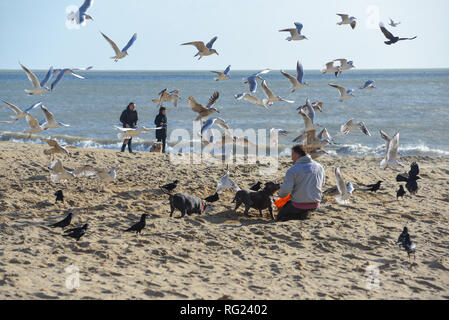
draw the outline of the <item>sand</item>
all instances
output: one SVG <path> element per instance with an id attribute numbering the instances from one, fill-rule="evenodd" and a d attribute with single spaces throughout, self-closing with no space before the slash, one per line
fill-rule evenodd
<path id="1" fill-rule="evenodd" d="M 62 157 L 65 168 L 72 170 L 86 164 L 107 169 L 120 164 L 115 183 L 105 186 L 91 178 L 80 178 L 64 185 L 52 183 L 49 178 L 49 158 L 42 153 L 48 146 L 0 142 L 0 299 L 342 299 L 449 299 L 449 293 L 449 190 L 449 158 L 401 157 L 406 166 L 417 160 L 421 170 L 418 195 L 396 201 L 397 183 L 394 178 L 401 170 L 395 169 L 379 170 L 380 157 L 342 157 L 325 155 L 319 159 L 325 168 L 327 177 L 326 188 L 335 186 L 334 168 L 340 165 L 343 176 L 354 183 L 356 190 L 348 206 L 337 205 L 333 197 L 326 197 L 318 211 L 307 221 L 272 222 L 267 213 L 262 219 L 253 209 L 250 217 L 243 217 L 243 207 L 235 213 L 231 202 L 235 193 L 227 190 L 209 213 L 179 218 L 179 211 L 170 219 L 168 197 L 159 190 L 158 186 L 179 177 L 180 183 L 176 191 L 189 193 L 203 198 L 214 193 L 218 178 L 223 174 L 223 165 L 173 165 L 167 155 L 143 152 L 132 154 L 96 149 L 71 149 L 72 157 Z M 280 158 L 279 170 L 276 174 L 261 176 L 258 164 L 230 165 L 231 176 L 242 188 L 259 180 L 264 182 L 281 178 L 290 164 L 290 158 Z M 91 226 L 79 242 L 62 236 L 61 230 L 47 227 L 65 216 L 69 212 L 74 212 L 72 227 L 88 222 Z M 412 240 L 417 244 L 416 259 L 410 258 L 395 243 L 405 224 L 409 228 Z M 146 226 L 141 235 L 122 232 L 138 220 L 142 213 L 150 214 Z M 383 180 L 382 189 L 375 194 L 357 189 L 359 183 L 374 183 L 379 179 Z M 67 201 L 55 205 L 53 193 L 61 188 Z M 79 275 L 79 286 L 69 280 Z"/>

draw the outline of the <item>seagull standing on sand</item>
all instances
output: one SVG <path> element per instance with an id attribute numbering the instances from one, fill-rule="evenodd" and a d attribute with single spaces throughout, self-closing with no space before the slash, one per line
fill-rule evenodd
<path id="1" fill-rule="evenodd" d="M 304 25 L 298 22 L 295 22 L 295 28 L 290 28 L 279 30 L 279 32 L 289 32 L 291 36 L 287 37 L 285 40 L 291 41 L 294 40 L 301 40 L 308 39 L 307 37 L 301 34 L 301 33 L 303 26 Z"/>
<path id="2" fill-rule="evenodd" d="M 49 167 L 51 171 L 50 178 L 53 183 L 64 183 L 75 178 L 74 174 L 71 172 L 64 169 L 63 166 L 62 161 L 58 159 L 59 160 L 53 161 Z"/>
<path id="3" fill-rule="evenodd" d="M 365 135 L 370 136 L 371 136 L 371 134 L 363 121 L 358 122 L 360 123 L 355 124 L 353 121 L 355 119 L 350 119 L 344 124 L 340 127 L 340 132 L 344 134 L 348 134 L 351 130 L 356 130 L 360 129 Z"/>
<path id="4" fill-rule="evenodd" d="M 26 73 L 29 80 L 32 84 L 34 88 L 34 89 L 30 90 L 24 89 L 26 90 L 24 91 L 30 95 L 40 95 L 50 90 L 49 88 L 44 85 L 47 83 L 51 76 L 53 72 L 53 67 L 50 67 L 50 68 L 47 73 L 43 80 L 40 83 L 39 81 L 35 74 L 33 73 L 19 62 L 22 68 L 25 72 Z"/>
<path id="5" fill-rule="evenodd" d="M 216 78 L 214 78 L 215 81 L 226 80 L 230 79 L 229 73 L 230 71 L 231 65 L 228 65 L 224 72 L 216 71 L 212 71 L 210 72 L 215 73 L 219 76 Z"/>
<path id="6" fill-rule="evenodd" d="M 206 45 L 201 41 L 197 41 L 180 44 L 183 45 L 191 45 L 195 46 L 198 51 L 194 56 L 195 57 L 199 56 L 198 60 L 199 60 L 204 56 L 209 56 L 213 54 L 215 54 L 219 55 L 217 51 L 214 49 L 212 47 L 214 43 L 217 39 L 218 37 L 216 36 L 210 40 Z"/>
<path id="7" fill-rule="evenodd" d="M 247 93 L 242 93 L 234 96 L 235 100 L 239 100 L 243 99 L 249 102 L 260 106 L 266 108 L 264 109 L 268 109 L 268 107 L 258 98 Z"/>
<path id="8" fill-rule="evenodd" d="M 394 135 L 394 137 L 389 141 L 387 151 L 385 156 L 380 163 L 380 167 L 381 169 L 385 169 L 390 165 L 398 165 L 402 167 L 404 167 L 402 163 L 398 161 L 399 136 L 399 132 Z"/>
<path id="9" fill-rule="evenodd" d="M 93 3 L 93 0 L 85 0 L 83 4 L 79 8 L 76 12 L 72 12 L 68 15 L 67 19 L 76 22 L 76 24 L 80 24 L 84 26 L 86 24 L 86 20 L 94 20 L 91 16 L 86 14 L 86 11 L 90 8 Z"/>
<path id="10" fill-rule="evenodd" d="M 378 24 L 381 30 L 384 35 L 388 40 L 389 41 L 384 41 L 385 44 L 390 45 L 402 40 L 413 40 L 417 38 L 417 36 L 410 38 L 401 38 L 397 37 L 392 34 L 386 29 L 384 24 L 382 22 Z"/>
<path id="11" fill-rule="evenodd" d="M 237 191 L 241 190 L 235 182 L 230 179 L 229 166 L 227 166 L 225 175 L 221 177 L 216 189 L 216 193 L 219 194 L 223 193 L 223 191 L 229 188 L 235 190 L 233 191 Z"/>
<path id="12" fill-rule="evenodd" d="M 102 35 L 109 43 L 113 49 L 115 53 L 115 56 L 111 57 L 112 60 L 113 58 L 116 63 L 119 59 L 121 59 L 125 58 L 128 54 L 127 50 L 132 46 L 135 41 L 137 37 L 137 33 L 134 34 L 125 47 L 121 50 L 118 47 L 111 39 L 101 32 L 100 32 Z"/>
<path id="13" fill-rule="evenodd" d="M 267 97 L 267 99 L 263 99 L 262 101 L 264 105 L 266 105 L 271 106 L 274 102 L 279 101 L 281 101 L 286 102 L 291 104 L 295 102 L 291 100 L 287 100 L 279 96 L 275 96 L 272 91 L 268 88 L 266 81 L 267 80 L 263 80 L 261 83 L 262 88 L 264 92 Z"/>
<path id="14" fill-rule="evenodd" d="M 326 68 L 321 70 L 322 75 L 323 74 L 328 73 L 334 73 L 336 78 L 337 77 L 338 77 L 342 71 L 341 67 L 339 66 L 334 66 L 334 62 L 336 61 L 332 61 L 327 63 L 326 64 Z"/>
<path id="15" fill-rule="evenodd" d="M 376 88 L 375 84 L 373 83 L 376 83 L 372 80 L 369 80 L 365 82 L 364 85 L 359 88 L 360 89 L 371 90 Z"/>
<path id="16" fill-rule="evenodd" d="M 389 25 L 393 27 L 397 27 L 400 23 L 401 25 L 401 22 L 394 22 L 392 18 L 389 18 L 390 22 Z"/>
<path id="17" fill-rule="evenodd" d="M 248 84 L 251 93 L 255 93 L 257 89 L 257 83 L 256 79 L 263 80 L 264 80 L 261 76 L 262 74 L 266 74 L 270 72 L 272 70 L 268 69 L 265 69 L 252 75 L 248 77 L 243 79 L 243 82 Z"/>
<path id="18" fill-rule="evenodd" d="M 296 78 L 287 73 L 282 70 L 280 71 L 291 83 L 293 87 L 292 86 L 291 92 L 301 89 L 308 85 L 308 83 L 303 81 L 304 73 L 303 67 L 301 63 L 297 60 L 297 66 L 296 71 L 297 69 L 297 74 Z"/>
<path id="19" fill-rule="evenodd" d="M 23 111 L 18 107 L 6 101 L 2 100 L 8 107 L 16 113 L 16 115 L 10 116 L 15 121 L 6 122 L 6 121 L 1 123 L 14 123 L 18 120 L 21 119 L 26 118 L 26 117 L 30 111 L 39 106 L 43 103 L 41 102 L 39 102 L 32 105 L 30 107 Z"/>
<path id="20" fill-rule="evenodd" d="M 210 97 L 206 106 L 206 107 L 196 102 L 196 100 L 191 96 L 188 97 L 188 99 L 187 103 L 191 110 L 197 113 L 198 113 L 198 117 L 194 120 L 197 121 L 201 120 L 203 117 L 207 117 L 215 112 L 220 113 L 219 110 L 214 107 L 219 98 L 219 92 L 214 92 L 211 97 Z"/>
<path id="21" fill-rule="evenodd" d="M 346 184 L 341 174 L 340 169 L 339 167 L 335 168 L 336 183 L 339 194 L 335 198 L 338 204 L 343 205 L 349 204 L 349 198 L 352 193 L 354 189 L 352 183 L 348 182 L 348 184 Z"/>
<path id="22" fill-rule="evenodd" d="M 349 89 L 347 90 L 343 87 L 339 85 L 333 83 L 329 83 L 328 85 L 335 88 L 339 90 L 340 96 L 339 101 L 342 102 L 351 98 L 355 96 L 353 94 L 354 90 L 353 89 Z"/>
<path id="23" fill-rule="evenodd" d="M 52 139 L 47 139 L 41 138 L 42 141 L 48 144 L 48 145 L 53 148 L 44 150 L 44 154 L 49 156 L 50 157 L 50 161 L 53 161 L 54 155 L 59 153 L 64 154 L 65 154 L 68 156 L 70 156 L 70 154 L 67 150 L 67 149 L 59 145 L 59 144 L 56 140 Z"/>
<path id="24" fill-rule="evenodd" d="M 341 17 L 342 21 L 338 22 L 337 25 L 342 25 L 349 24 L 353 30 L 356 26 L 356 18 L 352 16 L 351 17 L 347 14 L 336 14 Z"/>
<path id="25" fill-rule="evenodd" d="M 70 125 L 59 122 L 56 122 L 54 116 L 46 107 L 42 105 L 41 108 L 44 113 L 46 120 L 46 122 L 42 125 L 44 126 L 44 130 L 51 129 L 55 129 L 61 127 L 69 127 Z"/>

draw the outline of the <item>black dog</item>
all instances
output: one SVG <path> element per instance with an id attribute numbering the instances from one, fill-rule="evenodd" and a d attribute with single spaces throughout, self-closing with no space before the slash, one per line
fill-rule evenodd
<path id="1" fill-rule="evenodd" d="M 181 193 L 178 193 L 173 195 L 167 192 L 162 189 L 165 193 L 169 195 L 171 213 L 170 211 L 170 216 L 171 218 L 173 213 L 177 208 L 181 213 L 181 217 L 184 217 L 186 213 L 189 215 L 196 213 L 201 214 L 205 212 L 207 207 L 207 203 L 201 199 L 195 196 L 190 195 Z"/>
<path id="2" fill-rule="evenodd" d="M 259 191 L 245 190 L 239 190 L 236 194 L 233 202 L 236 202 L 235 211 L 239 208 L 242 203 L 245 205 L 245 209 L 244 214 L 248 217 L 248 212 L 250 208 L 253 208 L 259 210 L 260 216 L 263 217 L 262 210 L 264 209 L 268 209 L 271 216 L 274 221 L 272 209 L 272 197 L 274 193 L 280 189 L 280 185 L 273 182 L 267 182 L 263 190 Z"/>

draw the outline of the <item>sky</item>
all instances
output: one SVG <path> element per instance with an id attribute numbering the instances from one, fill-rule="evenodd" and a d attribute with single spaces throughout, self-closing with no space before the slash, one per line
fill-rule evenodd
<path id="1" fill-rule="evenodd" d="M 84 0 L 0 0 L 0 41 L 2 45 L 0 64 L 0 69 L 19 69 L 18 61 L 33 70 L 55 67 L 82 67 L 93 66 L 97 70 L 222 70 L 230 64 L 233 70 L 278 69 L 294 69 L 298 59 L 306 70 L 322 69 L 326 62 L 339 58 L 353 60 L 357 69 L 424 68 L 449 68 L 449 37 L 447 33 L 449 29 L 449 1 L 445 0 L 311 0 L 159 0 L 95 0 L 88 12 L 95 20 L 78 29 L 69 29 L 66 24 L 68 6 L 80 6 Z M 378 27 L 379 19 L 387 24 L 389 17 L 402 22 L 397 28 L 386 26 L 393 34 L 403 37 L 419 36 L 414 41 L 403 41 L 391 46 L 384 45 L 385 38 Z M 200 41 L 208 42 L 213 36 L 219 36 L 214 45 L 219 54 L 205 57 L 198 61 L 194 56 L 196 49 L 192 46 L 180 46 L 183 42 Z M 121 49 L 136 31 L 138 39 L 128 51 L 130 55 L 116 63 L 110 58 L 114 52 L 99 31 L 107 34 Z M 278 30 L 293 27 L 293 22 L 301 22 L 304 26 L 302 33 L 310 40 L 294 41 L 285 41 L 289 34 Z M 339 26 L 337 13 L 346 13 L 356 17 L 358 22 L 354 31 L 347 25 Z"/>

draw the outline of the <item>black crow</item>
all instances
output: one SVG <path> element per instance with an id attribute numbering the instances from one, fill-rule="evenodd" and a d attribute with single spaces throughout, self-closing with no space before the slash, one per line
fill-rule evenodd
<path id="1" fill-rule="evenodd" d="M 412 38 L 400 38 L 395 36 L 388 31 L 385 27 L 383 23 L 380 23 L 379 26 L 382 32 L 387 39 L 389 39 L 389 41 L 385 41 L 384 43 L 388 45 L 390 45 L 402 40 L 412 40 L 418 37 L 416 37 L 416 36 Z"/>
<path id="2" fill-rule="evenodd" d="M 405 194 L 406 193 L 404 189 L 403 185 L 400 185 L 399 190 L 397 192 L 397 201 L 400 196 L 401 198 L 402 196 L 402 199 Z"/>
<path id="3" fill-rule="evenodd" d="M 406 227 L 404 227 L 402 232 L 398 238 L 397 243 L 397 245 L 401 246 L 404 240 L 406 234 L 407 236 L 408 232 L 408 228 Z"/>
<path id="4" fill-rule="evenodd" d="M 82 227 L 74 228 L 70 229 L 65 231 L 66 235 L 65 233 L 63 236 L 75 238 L 77 241 L 85 234 L 88 227 L 88 224 L 84 224 Z"/>
<path id="5" fill-rule="evenodd" d="M 64 202 L 64 196 L 62 190 L 59 190 L 54 193 L 54 194 L 56 197 L 55 205 L 58 201 Z"/>
<path id="6" fill-rule="evenodd" d="M 418 176 L 419 172 L 419 168 L 417 163 L 413 162 L 411 165 L 411 168 L 407 175 L 407 173 L 397 175 L 396 180 L 398 182 L 407 182 L 406 185 L 405 185 L 410 194 L 414 194 L 418 191 L 418 187 L 417 180 L 421 178 Z"/>
<path id="7" fill-rule="evenodd" d="M 250 190 L 255 191 L 259 191 L 261 187 L 262 183 L 260 181 L 250 187 Z"/>
<path id="8" fill-rule="evenodd" d="M 70 213 L 62 220 L 54 224 L 53 224 L 49 226 L 55 228 L 57 227 L 64 228 L 70 224 L 71 222 L 72 216 L 72 212 L 68 212 Z"/>
<path id="9" fill-rule="evenodd" d="M 129 228 L 124 231 L 127 232 L 136 231 L 136 235 L 138 233 L 141 233 L 142 229 L 145 227 L 146 223 L 146 219 L 148 215 L 149 214 L 142 214 L 139 222 L 138 222 Z"/>
<path id="10" fill-rule="evenodd" d="M 364 190 L 366 191 L 370 191 L 375 192 L 379 190 L 381 185 L 382 181 L 379 181 L 375 184 L 371 184 L 366 186 L 370 189 Z"/>
<path id="11" fill-rule="evenodd" d="M 416 259 L 415 253 L 416 249 L 416 247 L 415 243 L 411 241 L 410 236 L 408 232 L 408 228 L 406 227 L 404 227 L 404 228 L 398 239 L 397 244 L 403 247 L 408 254 L 409 259 L 410 258 L 410 254 L 413 254 L 415 259 Z"/>
<path id="12" fill-rule="evenodd" d="M 219 200 L 219 197 L 218 193 L 214 193 L 216 194 L 209 196 L 204 199 L 204 201 L 205 201 L 210 203 L 215 202 Z"/>
<path id="13" fill-rule="evenodd" d="M 174 190 L 176 188 L 179 181 L 177 180 L 176 180 L 173 182 L 159 187 L 166 190 L 170 192 Z"/>

